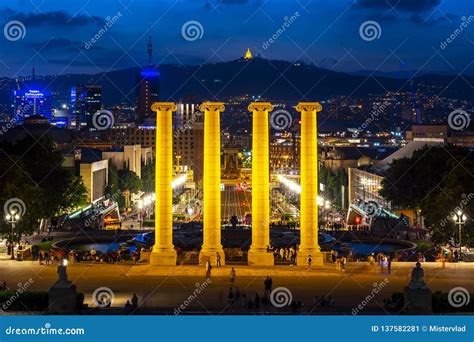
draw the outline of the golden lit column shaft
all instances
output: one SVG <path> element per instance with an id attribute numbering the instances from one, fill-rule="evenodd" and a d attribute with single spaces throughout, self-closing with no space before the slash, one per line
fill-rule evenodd
<path id="1" fill-rule="evenodd" d="M 176 252 L 173 245 L 172 206 L 172 198 L 173 194 L 172 183 L 173 152 L 172 113 L 176 108 L 175 103 L 167 102 L 155 102 L 151 109 L 157 113 L 156 120 L 155 171 L 155 192 L 156 196 L 155 207 L 155 243 L 150 258 L 150 265 L 176 265 Z"/>
<path id="2" fill-rule="evenodd" d="M 270 244 L 270 232 L 269 228 L 270 218 L 269 158 L 269 113 L 273 108 L 270 102 L 253 102 L 247 109 L 253 113 L 252 144 L 252 243 L 248 255 L 248 265 L 265 266 L 274 265 L 274 260 L 273 253 L 268 253 L 267 248 Z"/>
<path id="3" fill-rule="evenodd" d="M 318 210 L 317 199 L 319 182 L 318 179 L 318 162 L 317 139 L 317 113 L 323 109 L 318 102 L 301 102 L 296 106 L 296 110 L 301 113 L 301 118 L 300 177 L 301 181 L 300 216 L 300 243 L 297 258 L 298 265 L 307 265 L 308 256 L 311 255 L 313 264 L 323 264 L 323 259 L 318 241 Z"/>
<path id="4" fill-rule="evenodd" d="M 212 265 L 216 265 L 217 259 L 217 253 L 220 257 L 221 266 L 225 264 L 225 257 L 223 248 L 221 242 L 221 192 L 220 188 L 221 182 L 221 147 L 220 112 L 224 110 L 224 104 L 219 102 L 205 102 L 200 106 L 200 110 L 204 113 L 204 149 L 203 162 L 204 166 L 203 173 L 203 243 L 200 254 L 199 259 L 200 264 L 205 264 L 208 260 Z"/>

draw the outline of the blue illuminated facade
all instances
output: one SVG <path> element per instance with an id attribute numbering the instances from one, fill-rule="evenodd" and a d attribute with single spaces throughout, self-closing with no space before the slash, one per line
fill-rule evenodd
<path id="1" fill-rule="evenodd" d="M 34 116 L 41 116 L 51 122 L 53 109 L 52 108 L 52 95 L 50 91 L 43 89 L 34 89 L 29 89 L 14 90 L 13 94 L 13 106 L 14 110 L 13 115 L 17 124 L 23 124 L 25 119 Z"/>
<path id="2" fill-rule="evenodd" d="M 159 101 L 159 84 L 160 74 L 158 70 L 151 66 L 145 68 L 141 70 L 137 80 L 137 107 L 136 118 L 139 123 L 143 123 L 148 119 L 154 117 L 151 109 L 151 105 L 155 102 Z"/>

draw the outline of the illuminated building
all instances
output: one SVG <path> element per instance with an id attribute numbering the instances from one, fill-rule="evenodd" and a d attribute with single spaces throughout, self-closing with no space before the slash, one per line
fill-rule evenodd
<path id="1" fill-rule="evenodd" d="M 249 60 L 253 58 L 253 56 L 249 48 L 248 48 L 245 54 L 244 58 L 245 60 Z"/>
<path id="2" fill-rule="evenodd" d="M 50 91 L 43 89 L 24 89 L 20 90 L 15 90 L 13 93 L 14 112 L 15 124 L 22 124 L 25 120 L 27 118 L 34 116 L 41 116 L 51 122 L 52 118 L 52 96 Z"/>
<path id="3" fill-rule="evenodd" d="M 98 111 L 102 109 L 102 87 L 95 85 L 77 85 L 71 89 L 71 126 L 79 130 L 84 127 L 92 128 L 92 116 Z"/>

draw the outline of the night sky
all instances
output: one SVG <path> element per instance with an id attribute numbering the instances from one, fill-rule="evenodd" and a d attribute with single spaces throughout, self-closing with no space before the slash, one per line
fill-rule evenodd
<path id="1" fill-rule="evenodd" d="M 311 1 L 302 0 L 84 0 L 2 0 L 0 6 L 0 22 L 3 28 L 13 20 L 21 22 L 26 29 L 24 38 L 13 41 L 6 39 L 5 32 L 0 37 L 0 76 L 28 75 L 34 63 L 38 74 L 93 73 L 148 64 L 146 51 L 148 30 L 151 25 L 154 47 L 153 63 L 195 64 L 226 61 L 242 57 L 248 46 L 254 53 L 270 59 L 299 60 L 325 68 L 341 71 L 375 70 L 386 72 L 421 69 L 425 72 L 474 74 L 474 17 L 474 2 L 470 0 L 352 0 Z M 196 21 L 203 26 L 202 38 L 191 41 L 182 37 L 182 26 L 189 21 Z M 381 30 L 377 39 L 366 41 L 359 34 L 360 25 L 368 20 L 377 22 Z M 116 16 L 115 21 L 88 50 L 84 47 L 105 26 L 107 19 Z M 440 46 L 465 20 L 466 26 L 443 50 Z M 285 24 L 285 18 L 291 22 L 272 44 L 265 44 Z"/>

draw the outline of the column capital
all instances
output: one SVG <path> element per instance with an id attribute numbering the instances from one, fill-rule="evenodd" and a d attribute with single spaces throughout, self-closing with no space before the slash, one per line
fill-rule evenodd
<path id="1" fill-rule="evenodd" d="M 161 111 L 176 111 L 177 108 L 175 103 L 173 102 L 154 102 L 151 107 L 152 111 L 156 112 Z"/>
<path id="2" fill-rule="evenodd" d="M 206 101 L 208 102 L 203 102 L 199 107 L 200 110 L 204 112 L 205 111 L 220 111 L 220 112 L 224 111 L 225 107 L 223 102 L 212 102 Z"/>
<path id="3" fill-rule="evenodd" d="M 256 111 L 272 111 L 273 109 L 273 105 L 269 102 L 253 102 L 248 106 L 248 110 L 251 112 Z"/>
<path id="4" fill-rule="evenodd" d="M 299 102 L 297 106 L 296 107 L 296 111 L 300 112 L 305 111 L 313 111 L 320 112 L 322 109 L 322 107 L 320 103 L 318 102 Z"/>

